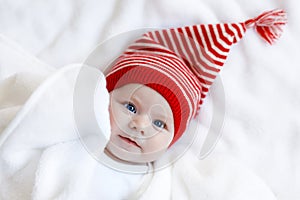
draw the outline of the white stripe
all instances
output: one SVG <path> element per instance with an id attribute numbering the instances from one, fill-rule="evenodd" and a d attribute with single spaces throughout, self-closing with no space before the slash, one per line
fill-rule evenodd
<path id="1" fill-rule="evenodd" d="M 229 45 L 225 42 L 223 42 L 225 41 L 221 39 L 216 25 L 213 25 L 213 29 L 215 34 L 216 34 L 216 38 L 219 43 L 225 48 L 228 49 L 230 49 L 230 45 Z M 227 57 L 228 53 L 226 53 L 226 55 Z"/>
<path id="2" fill-rule="evenodd" d="M 239 36 L 237 31 L 230 23 L 228 26 L 231 31 L 234 32 L 234 36 L 237 42 L 239 40 Z M 234 39 L 233 40 L 234 42 Z"/>
<path id="3" fill-rule="evenodd" d="M 181 71 L 180 72 L 184 73 L 184 76 L 178 76 L 178 73 L 177 74 L 173 72 L 177 72 L 176 70 L 171 70 L 171 68 L 166 64 L 161 63 L 162 61 L 166 61 L 167 59 L 164 60 L 157 57 L 156 57 L 159 61 L 154 60 L 148 57 L 143 57 L 141 56 L 140 58 L 143 58 L 143 61 L 151 61 L 155 63 L 159 63 L 158 62 L 165 67 L 161 69 L 164 69 L 174 76 L 174 77 L 178 78 L 180 82 L 189 87 L 190 88 L 186 88 L 190 91 L 195 91 L 195 89 L 191 84 L 192 80 L 190 79 L 188 74 L 186 74 L 185 70 L 182 70 L 182 67 L 177 69 Z M 124 64 L 135 63 L 136 65 L 137 61 L 132 59 L 136 58 L 134 57 L 131 57 L 132 60 L 127 61 L 129 60 L 124 61 L 124 60 L 119 64 L 118 64 L 114 66 L 119 66 Z M 169 59 L 167 60 L 169 61 L 174 64 L 174 67 L 175 66 L 179 66 L 175 64 L 174 63 L 173 60 Z M 192 95 L 192 98 L 195 97 L 194 93 L 190 94 Z M 158 64 L 157 67 L 160 67 Z M 199 92 L 198 90 L 196 93 Z M 137 58 L 139 58 L 140 57 L 136 57 Z M 180 63 L 181 65 L 183 64 L 181 63 Z"/>
<path id="4" fill-rule="evenodd" d="M 238 35 L 239 40 L 238 38 L 238 41 L 243 37 L 245 33 L 244 28 L 242 25 L 243 24 L 237 23 L 236 25 L 238 26 L 242 37 L 239 37 Z"/>
<path id="5" fill-rule="evenodd" d="M 174 34 L 176 37 L 177 42 L 178 40 L 179 46 L 180 48 L 183 53 L 182 57 L 183 56 L 185 58 L 189 58 L 188 60 L 190 60 L 190 59 L 187 53 L 185 48 L 184 47 L 182 40 L 180 35 L 181 35 L 178 31 L 178 29 L 175 29 L 174 32 L 176 34 Z"/>
<path id="6" fill-rule="evenodd" d="M 165 50 L 169 51 L 171 50 L 166 47 L 158 43 L 159 44 L 147 43 L 142 42 L 138 42 L 136 43 L 131 44 L 128 48 L 133 48 L 135 46 L 148 47 L 152 47 L 157 49 L 161 49 L 165 51 L 167 51 Z M 133 49 L 136 50 L 140 50 L 138 49 Z"/>
<path id="7" fill-rule="evenodd" d="M 201 95 L 205 95 L 206 96 L 202 99 L 205 99 L 207 95 L 208 92 L 203 91 L 202 90 Z M 209 88 L 211 87 L 206 88 L 208 89 L 209 92 Z"/>
<path id="8" fill-rule="evenodd" d="M 199 53 L 198 55 L 200 56 L 200 60 L 201 60 L 207 65 L 213 68 L 220 69 L 221 69 L 220 67 L 206 59 L 204 55 L 202 54 L 201 49 L 202 48 L 198 42 L 196 42 L 194 43 Z M 217 75 L 218 73 L 219 72 L 215 72 L 205 68 L 205 67 L 201 65 L 199 61 L 195 64 L 201 68 L 201 70 L 205 72 L 213 75 Z M 192 37 L 196 39 L 195 32 L 192 30 L 191 29 Z M 192 26 L 188 27 L 191 28 L 192 28 Z M 197 28 L 198 30 L 198 27 Z M 200 37 L 201 39 L 201 36 Z"/>
<path id="9" fill-rule="evenodd" d="M 160 30 L 158 31 L 161 38 L 163 42 L 163 44 L 160 44 L 166 47 L 166 49 L 167 47 L 169 51 L 171 51 L 169 47 L 168 48 L 167 43 L 163 34 L 163 31 Z"/>
<path id="10" fill-rule="evenodd" d="M 198 52 L 199 50 L 199 55 L 203 62 L 204 62 L 209 66 L 217 69 L 221 69 L 219 66 L 207 60 L 201 52 L 200 48 L 199 43 L 196 42 L 194 43 L 197 48 Z M 161 49 L 169 51 L 172 51 L 159 43 L 159 44 L 144 43 L 140 42 L 132 45 L 130 46 L 149 46 L 154 48 Z M 200 63 L 195 61 L 194 64 L 201 68 L 200 69 L 206 73 L 213 75 L 217 75 L 219 73 L 210 70 L 201 65 Z M 151 53 L 164 56 L 170 56 L 176 58 L 178 57 L 174 55 L 161 52 L 151 52 Z M 170 41 L 172 44 L 172 45 L 176 47 L 175 43 L 171 35 L 169 28 L 167 31 L 170 33 L 166 34 L 169 36 Z M 143 52 L 147 53 L 148 52 L 144 50 L 140 50 L 132 49 L 130 51 L 128 50 L 125 51 L 130 52 Z M 192 30 L 191 31 L 193 35 L 194 33 L 194 31 Z M 194 52 L 193 48 L 191 48 L 193 53 L 195 53 Z M 177 50 L 177 55 L 180 55 L 178 51 Z M 194 34 L 193 37 L 194 38 L 196 38 Z M 192 28 L 192 26 L 188 27 L 191 28 Z M 196 55 L 195 58 L 197 61 Z M 175 35 L 177 35 L 176 32 Z M 162 37 L 161 33 L 160 35 Z M 188 35 L 187 37 L 189 38 Z M 158 32 L 160 33 L 162 32 Z M 180 39 L 179 41 L 181 41 Z M 183 47 L 182 49 L 184 49 Z M 175 51 L 174 53 L 176 53 Z"/>
<path id="11" fill-rule="evenodd" d="M 193 49 L 193 47 L 191 47 L 190 40 L 185 38 L 189 38 L 189 36 L 187 34 L 185 29 L 183 27 L 183 31 L 184 37 L 186 40 L 188 48 L 191 50 L 192 55 L 190 55 L 186 52 L 189 57 L 188 57 L 191 65 L 192 65 L 191 69 L 190 69 L 195 76 L 197 76 L 198 73 L 195 68 L 196 67 L 198 68 L 198 66 L 194 66 L 196 65 L 194 64 L 198 62 L 196 62 L 195 53 Z M 177 63 L 177 60 L 176 61 Z M 196 85 L 195 86 L 196 88 Z"/>
<path id="12" fill-rule="evenodd" d="M 206 25 L 204 26 L 206 31 L 208 35 L 209 41 L 210 42 L 212 47 L 218 54 L 226 56 L 228 55 L 228 53 L 221 50 L 215 45 L 215 43 L 212 38 L 211 33 L 209 29 L 209 27 L 210 26 Z M 221 58 L 218 59 L 220 59 L 219 61 L 223 63 L 225 62 L 225 59 Z M 219 39 L 217 35 L 216 37 L 217 41 Z M 214 33 L 216 32 L 213 29 Z"/>
<path id="13" fill-rule="evenodd" d="M 189 82 L 191 87 L 187 88 L 190 92 L 192 95 L 193 99 L 197 98 L 198 96 L 199 98 L 199 94 L 201 90 L 200 89 L 201 85 L 199 86 L 199 81 L 197 77 L 197 75 L 192 72 L 190 72 L 194 75 L 190 76 L 190 74 L 185 74 L 185 78 L 187 78 Z M 182 72 L 183 71 L 184 74 L 185 70 L 183 70 L 179 72 Z M 180 62 L 177 60 L 175 60 L 175 62 Z M 193 78 L 194 77 L 196 78 Z"/>
<path id="14" fill-rule="evenodd" d="M 202 28 L 201 30 L 200 25 L 196 26 L 200 35 L 201 40 L 203 44 L 204 48 L 206 52 L 212 59 L 223 63 L 224 61 L 224 59 L 221 59 L 217 57 L 211 52 L 210 51 L 208 48 L 207 43 L 204 36 L 202 32 Z M 206 31 L 208 35 L 210 34 Z"/>
<path id="15" fill-rule="evenodd" d="M 185 28 L 183 28 L 183 33 L 185 37 L 185 38 L 189 38 L 186 40 L 189 50 L 190 48 L 191 55 L 192 53 L 191 57 L 192 63 L 195 65 L 197 62 L 197 58 L 195 54 L 195 51 L 190 41 L 192 41 L 195 45 L 196 47 L 196 41 L 195 43 L 193 37 L 191 40 L 187 33 Z"/>
<path id="16" fill-rule="evenodd" d="M 193 68 L 193 73 L 198 76 L 198 77 L 203 79 L 207 81 L 213 82 L 214 79 L 212 79 L 208 77 L 203 74 L 202 74 L 197 71 L 194 70 L 197 70 Z M 191 44 L 191 40 L 189 39 L 188 38 L 187 43 L 188 45 L 191 50 L 192 55 L 193 57 L 193 61 L 194 59 L 193 63 L 197 63 L 197 57 L 196 57 L 194 49 Z M 215 75 L 219 73 L 213 74 L 215 73 L 210 73 L 213 71 L 208 70 L 203 66 L 199 64 L 197 64 L 197 67 L 201 69 L 203 71 L 211 75 Z M 186 37 L 189 38 L 189 37 L 185 29 L 183 29 L 183 32 Z M 193 42 L 193 39 L 192 41 L 197 48 L 197 42 Z"/>
<path id="17" fill-rule="evenodd" d="M 148 60 L 156 63 L 158 62 L 162 65 L 166 67 L 162 68 L 160 68 L 169 72 L 169 74 L 171 74 L 178 79 L 180 83 L 189 87 L 186 87 L 188 91 L 192 91 L 188 93 L 192 94 L 191 95 L 192 100 L 193 99 L 199 96 L 200 90 L 199 91 L 197 87 L 195 89 L 191 83 L 195 82 L 192 80 L 188 80 L 189 76 L 189 75 L 186 74 L 184 70 L 180 70 L 180 67 L 178 70 L 181 72 L 185 73 L 185 76 L 178 76 L 178 74 L 175 74 L 176 71 L 172 70 L 169 70 L 172 68 L 169 68 L 168 64 L 164 64 L 160 63 L 162 60 L 163 59 L 159 59 L 159 61 L 155 61 L 150 58 L 146 59 Z M 131 63 L 137 63 L 134 61 L 124 61 L 121 65 L 124 63 L 128 64 Z M 158 64 L 156 67 L 160 67 Z M 141 57 L 144 59 L 145 59 L 145 57 Z M 170 61 L 172 61 L 171 59 Z"/>
<path id="18" fill-rule="evenodd" d="M 155 33 L 155 31 L 151 31 L 151 32 L 153 36 L 153 40 L 159 43 L 159 41 Z M 150 39 L 150 36 L 149 37 Z"/>
<path id="19" fill-rule="evenodd" d="M 197 107 L 197 102 L 193 101 L 194 99 L 198 99 L 199 97 L 200 91 L 199 87 L 201 87 L 201 85 L 198 85 L 198 81 L 197 77 L 196 77 L 193 79 L 190 74 L 187 74 L 187 72 L 184 68 L 180 67 L 183 65 L 186 66 L 178 60 L 169 60 L 170 63 L 176 66 L 176 65 L 180 66 L 178 68 L 177 74 L 174 74 L 174 70 L 168 70 L 170 74 L 173 73 L 175 77 L 176 76 L 178 78 L 182 85 L 184 85 L 186 89 L 191 96 L 192 100 L 192 104 L 193 102 L 196 109 Z M 195 76 L 193 73 L 192 72 L 192 76 Z M 180 74 L 184 74 L 184 76 L 183 76 Z M 161 69 L 166 69 L 164 68 L 163 68 Z M 178 64 L 175 63 L 180 63 Z M 166 66 L 168 66 L 167 64 Z M 178 75 L 179 74 L 181 75 Z"/>
<path id="20" fill-rule="evenodd" d="M 208 77 L 203 74 L 196 71 L 193 70 L 195 69 L 192 69 L 193 73 L 198 77 L 203 79 L 204 80 L 209 82 L 213 82 L 215 80 L 213 79 Z M 199 64 L 197 64 L 200 69 L 205 72 L 211 75 L 215 76 L 219 73 L 207 69 L 203 66 Z M 155 44 L 143 43 L 137 43 L 134 45 L 139 46 L 147 46 L 147 45 L 155 48 L 162 49 L 164 49 L 159 45 Z M 170 56 L 170 54 L 158 52 L 152 52 L 150 53 L 154 53 L 158 55 L 166 56 Z M 173 39 L 174 38 L 170 38 L 171 44 L 172 42 L 175 46 Z M 141 50 L 133 50 L 133 52 L 141 52 Z M 177 30 L 176 30 L 175 34 L 177 37 L 178 33 Z M 181 40 L 179 40 L 181 45 L 181 47 L 183 47 L 183 45 L 181 42 Z M 190 43 L 190 41 L 187 41 L 188 45 L 191 46 Z M 191 48 L 193 53 L 194 55 L 194 51 L 193 48 Z M 173 56 L 171 57 L 177 58 L 177 57 L 171 54 Z M 195 46 L 199 48 L 199 47 L 196 43 Z M 204 84 L 204 86 L 208 86 L 210 85 Z M 183 29 L 184 31 L 184 33 L 186 33 L 185 29 Z M 189 77 L 189 75 L 185 76 L 183 77 Z M 187 53 L 188 52 L 184 51 L 186 54 L 187 56 Z M 191 88 L 187 88 L 190 90 L 191 92 Z M 145 52 L 147 53 L 147 51 L 142 51 Z M 185 82 L 186 84 L 186 81 L 182 81 Z M 189 38 L 188 35 L 187 38 Z M 181 48 L 184 49 L 186 49 L 185 48 Z M 165 49 L 168 50 L 170 49 Z M 202 55 L 201 52 L 200 54 Z M 189 79 L 188 81 L 190 81 Z"/>
<path id="21" fill-rule="evenodd" d="M 170 70 L 171 68 L 166 64 L 160 63 L 163 60 L 159 59 L 159 61 L 153 60 L 150 58 L 146 59 L 145 57 L 142 57 L 144 62 L 146 61 L 150 61 L 156 64 L 156 62 L 157 64 L 158 62 L 162 65 L 166 67 L 162 69 L 167 69 L 165 70 L 170 72 L 169 73 L 174 75 L 175 77 L 180 79 L 181 82 L 184 82 L 184 84 L 189 86 L 190 85 L 190 81 L 188 80 L 187 79 L 188 76 L 178 76 L 178 74 L 174 74 L 175 70 Z M 133 60 L 125 60 L 127 61 L 123 61 L 119 64 L 115 66 L 121 66 L 119 65 L 133 63 L 135 64 L 140 63 Z M 186 80 L 184 81 L 183 79 L 182 81 L 182 77 Z"/>
<path id="22" fill-rule="evenodd" d="M 197 89 L 197 83 L 198 79 L 197 78 L 193 79 L 190 74 L 186 73 L 189 72 L 186 70 L 185 69 L 186 67 L 185 63 L 181 62 L 177 59 L 173 60 L 174 59 L 168 59 L 162 60 L 164 59 L 158 59 L 161 61 L 167 61 L 167 63 L 172 65 L 173 66 L 178 66 L 177 69 L 178 70 L 176 75 L 178 78 L 180 77 L 187 87 L 188 85 L 189 87 L 188 89 L 191 91 L 196 91 Z M 173 72 L 175 70 L 170 70 L 170 72 Z M 193 72 L 190 73 L 195 76 L 193 73 Z M 181 76 L 182 73 L 185 76 Z M 189 68 L 187 69 L 189 70 Z M 178 75 L 179 74 L 181 75 Z"/>
<path id="23" fill-rule="evenodd" d="M 180 55 L 179 50 L 178 52 L 177 46 L 174 40 L 173 39 L 172 34 L 170 29 L 168 29 L 167 32 L 167 34 L 171 43 L 172 43 L 174 51 L 175 54 Z"/>
<path id="24" fill-rule="evenodd" d="M 208 77 L 207 77 L 203 74 L 199 74 L 198 72 L 193 69 L 193 68 L 192 66 L 192 70 L 195 75 L 202 78 L 206 80 L 210 80 L 214 81 Z M 179 41 L 180 45 L 182 48 L 183 50 L 184 48 L 183 54 L 184 52 L 187 56 L 187 52 L 186 52 L 184 47 L 182 43 L 182 42 L 181 38 Z M 211 71 L 212 73 L 212 71 L 206 69 L 202 71 L 207 71 L 207 73 L 212 75 Z M 176 36 L 178 35 L 177 28 L 176 30 Z M 200 66 L 199 68 L 201 68 Z"/>
<path id="25" fill-rule="evenodd" d="M 205 81 L 212 82 L 215 80 L 206 76 L 197 74 L 198 77 L 204 79 Z M 205 85 L 207 85 L 206 83 Z"/>
<path id="26" fill-rule="evenodd" d="M 213 68 L 220 69 L 219 65 L 218 67 L 217 65 L 206 58 L 205 57 L 202 53 L 201 50 L 202 48 L 198 42 L 194 43 L 196 44 L 197 49 L 199 53 L 200 59 L 201 60 L 207 65 Z M 208 73 L 210 72 L 214 74 L 216 72 L 211 71 L 208 69 L 206 69 L 203 65 L 204 68 L 200 68 L 204 71 Z M 195 33 L 192 29 L 192 32 L 193 38 L 196 38 Z M 200 35 L 201 41 L 203 38 L 204 37 Z M 200 63 L 196 63 L 200 66 L 202 66 Z M 203 47 L 204 52 L 206 52 L 206 51 Z M 197 26 L 197 28 L 199 32 L 199 28 Z M 208 57 L 210 56 L 208 55 L 207 55 Z"/>
<path id="27" fill-rule="evenodd" d="M 169 39 L 172 46 L 172 49 L 175 49 L 176 45 L 172 39 L 171 38 L 171 30 L 170 29 L 166 29 L 166 33 Z"/>
<path id="28" fill-rule="evenodd" d="M 139 39 L 141 39 L 152 40 L 152 38 L 148 35 L 150 34 L 145 35 L 147 34 L 143 34 Z"/>
<path id="29" fill-rule="evenodd" d="M 149 54 L 148 55 L 150 54 L 148 50 L 139 50 L 131 49 L 127 49 L 124 53 L 126 54 L 127 52 L 138 53 L 144 53 L 145 55 Z M 162 52 L 157 52 L 154 51 L 150 53 L 156 55 L 166 56 L 174 58 L 178 58 L 177 59 L 179 58 L 175 55 L 173 55 L 168 53 Z"/>
<path id="30" fill-rule="evenodd" d="M 221 30 L 221 31 L 223 34 L 228 40 L 229 41 L 232 43 L 233 41 L 233 37 L 227 33 L 226 28 L 225 30 L 225 25 L 224 24 L 220 24 Z"/>
<path id="31" fill-rule="evenodd" d="M 206 73 L 207 73 L 214 76 L 218 75 L 218 72 L 210 71 L 212 70 L 207 69 L 199 63 L 196 63 L 196 65 Z M 161 56 L 166 56 L 171 57 L 177 59 L 178 59 L 178 57 L 174 55 L 166 53 L 158 52 L 151 52 L 151 54 L 153 54 Z M 204 79 L 208 81 L 212 81 L 214 80 L 202 74 L 199 74 L 199 72 L 191 69 L 194 73 L 196 75 L 199 77 Z M 149 54 L 149 51 L 145 50 L 141 50 L 128 49 L 125 53 L 129 52 L 136 53 L 136 52 L 138 53 L 142 53 Z M 217 68 L 216 66 L 215 68 Z"/>

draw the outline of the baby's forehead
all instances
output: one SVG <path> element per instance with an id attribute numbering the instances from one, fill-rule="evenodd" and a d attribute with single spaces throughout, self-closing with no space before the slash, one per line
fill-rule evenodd
<path id="1" fill-rule="evenodd" d="M 114 96 L 115 92 L 117 97 L 122 98 L 126 98 L 131 101 L 134 101 L 131 103 L 135 103 L 139 105 L 143 105 L 145 107 L 149 107 L 154 112 L 165 112 L 172 115 L 172 111 L 170 106 L 167 100 L 159 93 L 146 85 L 134 83 L 130 83 L 123 86 L 119 88 L 112 90 L 114 91 L 110 94 Z"/>

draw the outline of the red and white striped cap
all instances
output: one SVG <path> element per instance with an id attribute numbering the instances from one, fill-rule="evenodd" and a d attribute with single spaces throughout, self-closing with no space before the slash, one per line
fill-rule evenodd
<path id="1" fill-rule="evenodd" d="M 223 66 L 228 55 L 232 44 L 238 42 L 244 35 L 247 28 L 254 27 L 261 37 L 271 44 L 279 37 L 282 31 L 281 26 L 287 23 L 286 14 L 283 10 L 273 10 L 264 13 L 255 18 L 241 23 L 196 25 L 178 28 L 167 29 L 147 32 L 127 48 L 123 54 L 118 58 L 106 76 L 107 84 L 107 88 L 109 92 L 115 89 L 130 83 L 139 83 L 147 86 L 153 89 L 162 95 L 168 102 L 173 112 L 175 134 L 171 145 L 178 140 L 186 129 L 191 119 L 196 116 L 197 112 L 201 106 L 208 92 L 210 87 Z"/>

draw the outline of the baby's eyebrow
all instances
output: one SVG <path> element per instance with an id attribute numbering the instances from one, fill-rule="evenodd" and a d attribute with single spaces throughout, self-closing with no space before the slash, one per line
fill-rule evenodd
<path id="1" fill-rule="evenodd" d="M 138 97 L 132 95 L 132 96 L 129 98 L 135 102 L 133 103 L 136 103 L 140 105 L 141 105 L 141 101 L 142 102 Z"/>
<path id="2" fill-rule="evenodd" d="M 154 114 L 153 114 L 156 118 L 161 119 L 164 121 L 166 121 L 166 122 L 171 120 L 171 116 L 166 115 L 159 112 L 154 112 Z"/>

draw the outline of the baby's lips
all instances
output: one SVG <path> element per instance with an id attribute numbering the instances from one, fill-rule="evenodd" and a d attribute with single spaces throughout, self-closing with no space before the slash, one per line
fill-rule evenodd
<path id="1" fill-rule="evenodd" d="M 138 142 L 130 137 L 125 137 L 127 136 L 118 135 L 122 138 L 120 139 L 126 140 L 126 142 L 131 143 L 140 148 L 141 148 L 141 147 Z"/>

